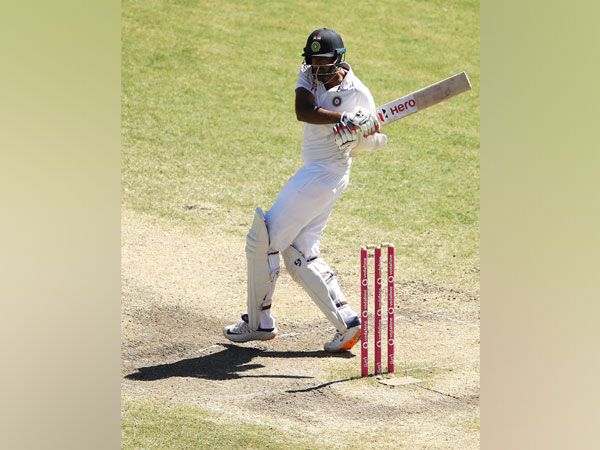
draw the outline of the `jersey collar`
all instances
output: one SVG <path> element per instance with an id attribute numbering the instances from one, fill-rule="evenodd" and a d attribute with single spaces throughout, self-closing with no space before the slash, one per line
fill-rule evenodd
<path id="1" fill-rule="evenodd" d="M 340 84 L 330 89 L 330 91 L 336 92 L 338 91 L 351 89 L 354 85 L 354 77 L 355 77 L 350 65 L 345 62 L 341 65 L 347 70 L 347 72 L 344 78 Z"/>

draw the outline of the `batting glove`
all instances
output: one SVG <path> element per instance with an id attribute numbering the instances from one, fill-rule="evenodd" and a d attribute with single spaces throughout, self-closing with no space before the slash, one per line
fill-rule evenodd
<path id="1" fill-rule="evenodd" d="M 363 107 L 357 107 L 352 113 L 344 112 L 341 118 L 341 123 L 348 125 L 350 124 L 360 128 L 365 138 L 379 131 L 380 129 L 380 125 L 376 116 Z"/>
<path id="2" fill-rule="evenodd" d="M 337 123 L 333 128 L 336 143 L 340 150 L 344 151 L 351 148 L 355 147 L 358 143 L 358 135 L 357 128 L 351 125 L 347 125 L 343 123 Z"/>

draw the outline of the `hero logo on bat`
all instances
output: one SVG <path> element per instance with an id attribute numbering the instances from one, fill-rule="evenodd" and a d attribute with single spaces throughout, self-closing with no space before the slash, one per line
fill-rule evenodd
<path id="1" fill-rule="evenodd" d="M 393 116 L 404 116 L 417 111 L 416 103 L 414 99 L 412 98 L 408 100 L 403 99 L 400 102 L 389 107 L 389 109 L 381 108 L 381 112 L 379 112 L 379 118 L 382 123 L 391 118 L 396 118 Z"/>
<path id="2" fill-rule="evenodd" d="M 390 113 L 393 115 L 415 107 L 416 103 L 414 99 L 410 99 L 410 100 L 400 104 L 392 106 L 390 109 Z"/>

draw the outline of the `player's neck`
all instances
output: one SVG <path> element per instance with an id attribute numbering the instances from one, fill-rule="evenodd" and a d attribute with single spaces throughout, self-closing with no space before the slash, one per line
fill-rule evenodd
<path id="1" fill-rule="evenodd" d="M 325 88 L 328 90 L 332 88 L 341 84 L 346 74 L 345 70 L 339 69 L 333 77 L 326 83 L 324 83 Z"/>

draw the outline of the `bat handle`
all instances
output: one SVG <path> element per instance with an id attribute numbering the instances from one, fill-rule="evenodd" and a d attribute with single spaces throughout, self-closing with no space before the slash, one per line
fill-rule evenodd
<path id="1" fill-rule="evenodd" d="M 374 152 L 378 151 L 386 147 L 387 143 L 387 136 L 381 133 L 377 133 L 373 135 L 373 147 L 371 151 Z M 367 138 L 367 141 L 369 141 L 369 138 Z"/>
<path id="2" fill-rule="evenodd" d="M 354 157 L 361 151 L 368 151 L 372 154 L 386 147 L 387 143 L 387 135 L 380 133 L 376 133 L 365 138 L 360 134 L 358 145 L 351 150 L 350 156 Z"/>

